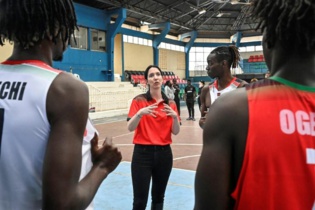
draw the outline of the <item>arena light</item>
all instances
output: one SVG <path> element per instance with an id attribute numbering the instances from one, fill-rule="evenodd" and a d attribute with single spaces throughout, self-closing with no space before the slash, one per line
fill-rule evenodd
<path id="1" fill-rule="evenodd" d="M 203 14 L 207 12 L 205 11 L 207 10 L 203 9 L 199 11 L 199 14 Z"/>
<path id="2" fill-rule="evenodd" d="M 218 17 L 222 17 L 224 14 L 221 12 L 220 12 L 215 16 Z"/>

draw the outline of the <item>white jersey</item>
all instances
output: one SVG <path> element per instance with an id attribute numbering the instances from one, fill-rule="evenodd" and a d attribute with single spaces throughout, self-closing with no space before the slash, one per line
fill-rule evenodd
<path id="1" fill-rule="evenodd" d="M 88 119 L 86 129 L 84 135 L 82 149 L 82 160 L 81 169 L 80 180 L 84 178 L 88 173 L 91 169 L 93 165 L 92 162 L 91 149 L 91 145 L 90 143 L 93 138 L 95 134 L 98 135 L 98 132 L 93 125 L 90 119 Z M 93 203 L 92 201 L 86 210 L 93 210 Z"/>
<path id="2" fill-rule="evenodd" d="M 209 91 L 211 102 L 212 105 L 213 103 L 219 96 L 223 94 L 231 91 L 237 89 L 240 84 L 241 84 L 239 80 L 235 77 L 231 80 L 231 81 L 229 85 L 225 88 L 221 90 L 218 90 L 218 86 L 217 81 L 216 79 L 212 84 L 209 85 Z"/>
<path id="3" fill-rule="evenodd" d="M 47 118 L 46 103 L 47 93 L 52 82 L 60 72 L 40 61 L 15 61 L 13 62 L 6 62 L 0 65 L 0 157 L 0 209 L 11 210 L 25 209 L 26 210 L 33 210 L 40 209 L 42 205 L 42 170 L 44 157 L 50 129 L 50 125 Z"/>
<path id="4" fill-rule="evenodd" d="M 5 62 L 0 65 L 0 209 L 11 210 L 36 210 L 41 209 L 42 203 L 42 170 L 44 157 L 50 130 L 50 125 L 47 118 L 46 103 L 47 93 L 52 82 L 61 71 L 57 71 L 44 63 L 39 61 L 17 61 L 13 62 Z M 80 179 L 82 179 L 90 170 L 92 166 L 90 141 L 97 132 L 89 119 L 88 119 L 82 147 L 82 163 Z M 87 209 L 93 209 L 92 203 Z"/>

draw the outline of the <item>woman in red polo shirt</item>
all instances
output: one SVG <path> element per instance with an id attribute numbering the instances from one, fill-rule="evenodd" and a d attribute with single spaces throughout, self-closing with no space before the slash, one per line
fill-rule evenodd
<path id="1" fill-rule="evenodd" d="M 133 210 L 145 210 L 148 198 L 150 183 L 152 177 L 152 200 L 151 209 L 158 210 L 163 210 L 164 196 L 167 184 L 171 171 L 173 163 L 173 157 L 170 145 L 172 142 L 171 134 L 178 134 L 180 130 L 179 119 L 176 104 L 173 100 L 168 99 L 166 95 L 161 91 L 163 79 L 161 70 L 158 66 L 150 65 L 145 71 L 145 75 L 149 89 L 146 94 L 141 94 L 135 97 L 132 102 L 127 119 L 129 131 L 135 131 L 133 140 L 134 148 L 131 166 L 134 198 L 133 203 Z"/>

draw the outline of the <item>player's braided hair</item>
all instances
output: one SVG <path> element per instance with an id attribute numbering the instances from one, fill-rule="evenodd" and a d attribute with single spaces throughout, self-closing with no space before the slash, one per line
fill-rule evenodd
<path id="1" fill-rule="evenodd" d="M 232 45 L 230 46 L 220 46 L 214 49 L 211 53 L 216 55 L 216 59 L 220 62 L 224 60 L 226 60 L 228 63 L 229 67 L 235 68 L 237 67 L 240 60 L 240 54 L 236 46 Z"/>
<path id="2" fill-rule="evenodd" d="M 61 37 L 64 42 L 69 39 L 71 35 L 73 35 L 74 31 L 77 27 L 76 22 L 76 17 L 72 0 L 0 0 L 0 45 L 4 44 L 5 39 L 16 42 L 26 49 L 32 46 L 37 42 L 49 36 L 56 44 L 56 38 Z"/>
<path id="3" fill-rule="evenodd" d="M 315 48 L 315 0 L 253 0 L 251 10 L 252 17 L 259 19 L 259 24 L 257 28 L 261 28 L 263 32 L 266 29 L 266 41 L 269 47 L 273 47 L 276 41 L 279 41 L 284 48 L 300 52 L 314 50 Z"/>

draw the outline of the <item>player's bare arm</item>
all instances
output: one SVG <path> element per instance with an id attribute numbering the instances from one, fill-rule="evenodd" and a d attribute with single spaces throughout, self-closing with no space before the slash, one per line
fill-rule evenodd
<path id="1" fill-rule="evenodd" d="M 92 200 L 99 186 L 103 180 L 113 169 L 102 167 L 94 162 L 92 169 L 88 175 L 80 182 L 78 182 L 80 174 L 81 162 L 81 153 L 82 141 L 88 115 L 88 88 L 83 82 L 75 78 L 71 75 L 67 73 L 61 73 L 55 80 L 50 87 L 47 99 L 47 112 L 51 127 L 51 132 L 48 143 L 44 162 L 43 175 L 43 209 L 85 209 Z M 116 158 L 114 162 L 117 166 L 121 158 L 121 154 L 115 150 L 113 153 Z"/>
<path id="2" fill-rule="evenodd" d="M 236 185 L 235 179 L 237 181 L 243 160 L 243 153 L 245 148 L 245 144 L 247 132 L 247 112 L 244 112 L 247 108 L 245 89 L 240 92 L 228 93 L 222 96 L 211 106 L 204 126 L 203 141 L 203 148 L 197 169 L 195 183 L 195 210 L 214 209 L 233 209 L 233 201 L 230 195 L 233 191 Z M 232 119 L 237 119 L 245 119 L 240 123 L 236 124 Z M 231 166 L 233 161 L 237 163 L 234 169 Z"/>
<path id="3" fill-rule="evenodd" d="M 200 96 L 201 108 L 200 106 L 201 117 L 199 121 L 199 124 L 202 129 L 205 122 L 207 110 L 206 98 L 207 96 L 210 97 L 209 91 L 209 87 L 207 86 L 205 86 L 201 91 Z"/>

